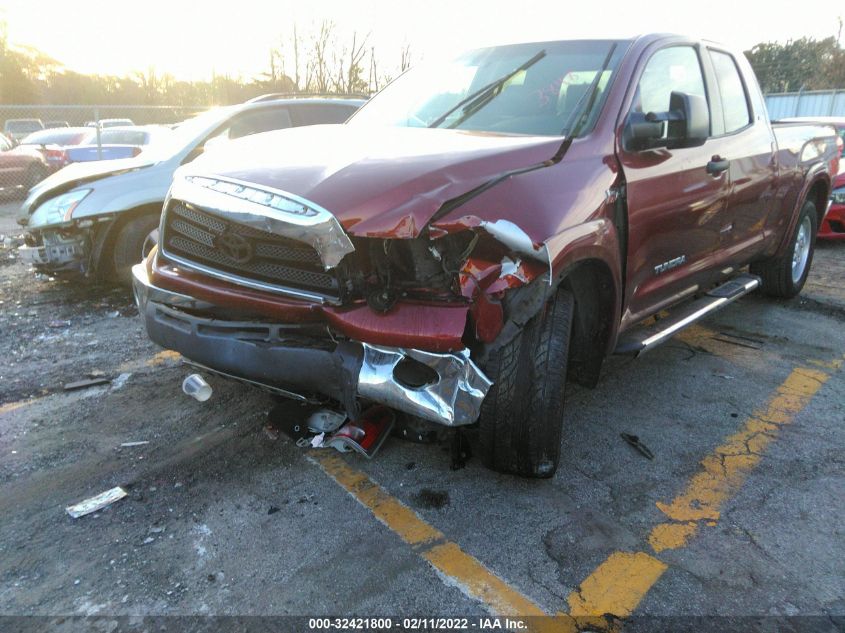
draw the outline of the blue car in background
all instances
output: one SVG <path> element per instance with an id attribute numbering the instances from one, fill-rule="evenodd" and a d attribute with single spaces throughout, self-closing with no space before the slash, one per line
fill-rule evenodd
<path id="1" fill-rule="evenodd" d="M 164 126 L 126 126 L 124 127 L 111 127 L 100 130 L 98 146 L 97 129 L 91 130 L 87 138 L 77 145 L 64 148 L 64 164 L 102 160 L 108 160 L 132 158 L 140 154 L 147 145 L 164 141 L 173 131 Z"/>

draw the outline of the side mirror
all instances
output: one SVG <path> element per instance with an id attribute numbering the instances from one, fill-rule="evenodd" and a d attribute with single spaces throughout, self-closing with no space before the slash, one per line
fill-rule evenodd
<path id="1" fill-rule="evenodd" d="M 673 91 L 670 96 L 670 108 L 669 112 L 630 113 L 625 132 L 625 140 L 630 149 L 638 151 L 661 148 L 665 147 L 669 149 L 700 146 L 705 142 L 710 132 L 710 119 L 706 99 L 700 96 Z"/>

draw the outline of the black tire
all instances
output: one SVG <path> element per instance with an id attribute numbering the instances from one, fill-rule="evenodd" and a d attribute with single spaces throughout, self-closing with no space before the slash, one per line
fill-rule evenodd
<path id="1" fill-rule="evenodd" d="M 519 335 L 491 356 L 485 371 L 494 383 L 482 404 L 479 428 L 480 453 L 486 466 L 500 472 L 535 478 L 553 477 L 559 462 L 564 406 L 564 393 L 574 306 L 573 296 L 568 290 L 559 290 L 538 315 L 531 319 Z"/>
<path id="2" fill-rule="evenodd" d="M 818 226 L 818 217 L 815 205 L 812 201 L 806 201 L 801 210 L 798 220 L 791 236 L 789 246 L 782 257 L 770 259 L 755 263 L 750 266 L 751 273 L 761 276 L 763 284 L 762 290 L 766 295 L 777 298 L 789 299 L 794 297 L 800 293 L 807 279 L 812 263 Z M 800 275 L 793 276 L 795 259 L 803 260 L 803 266 L 800 271 Z M 803 253 L 802 245 L 807 249 L 806 258 L 800 258 L 799 248 Z M 802 234 L 802 226 L 804 235 L 800 238 Z"/>
<path id="3" fill-rule="evenodd" d="M 149 242 L 150 234 L 157 230 L 160 216 L 156 214 L 144 214 L 128 220 L 119 230 L 114 241 L 111 253 L 111 265 L 110 269 L 112 280 L 125 285 L 131 284 L 131 268 L 146 256 L 145 250 L 149 253 Z"/>

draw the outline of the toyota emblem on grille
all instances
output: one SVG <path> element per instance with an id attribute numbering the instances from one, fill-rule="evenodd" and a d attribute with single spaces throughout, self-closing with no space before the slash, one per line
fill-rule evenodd
<path id="1" fill-rule="evenodd" d="M 217 237 L 214 241 L 215 247 L 219 249 L 224 255 L 238 263 L 248 263 L 252 258 L 253 254 L 253 250 L 252 246 L 248 240 L 239 234 L 230 232 L 226 232 Z"/>

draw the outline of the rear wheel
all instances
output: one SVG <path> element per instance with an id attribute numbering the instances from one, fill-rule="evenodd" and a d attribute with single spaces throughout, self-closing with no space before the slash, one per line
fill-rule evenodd
<path id="1" fill-rule="evenodd" d="M 798 295 L 804 286 L 811 267 L 817 230 L 818 217 L 814 203 L 808 200 L 802 208 L 797 224 L 792 234 L 790 244 L 783 256 L 752 264 L 750 268 L 752 273 L 759 275 L 763 282 L 763 292 L 769 296 L 788 299 Z"/>
<path id="2" fill-rule="evenodd" d="M 112 273 L 114 280 L 127 285 L 131 283 L 131 268 L 144 259 L 158 242 L 158 234 L 159 214 L 145 214 L 131 219 L 121 227 L 114 241 L 112 252 Z"/>
<path id="3" fill-rule="evenodd" d="M 481 453 L 484 464 L 495 470 L 527 477 L 546 478 L 554 475 L 559 462 L 564 403 L 564 393 L 574 306 L 573 296 L 568 290 L 559 290 L 538 315 L 531 319 L 519 335 L 495 353 L 486 367 L 487 374 L 494 383 L 482 405 L 479 434 Z"/>

